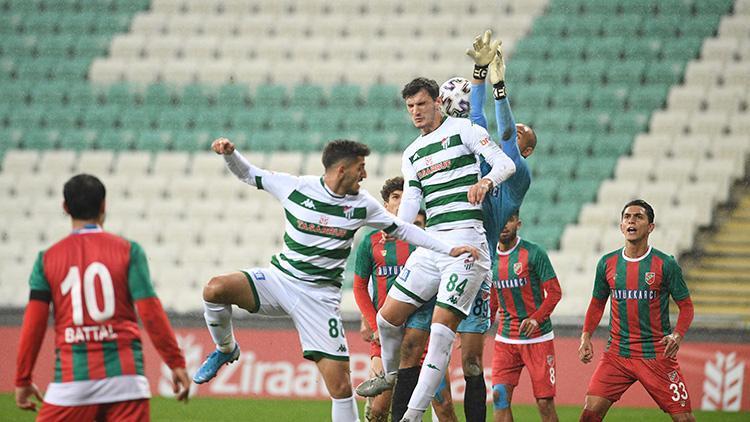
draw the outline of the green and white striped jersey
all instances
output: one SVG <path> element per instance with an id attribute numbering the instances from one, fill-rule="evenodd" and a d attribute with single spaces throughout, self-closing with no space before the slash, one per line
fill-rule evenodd
<path id="1" fill-rule="evenodd" d="M 424 246 L 442 253 L 449 253 L 451 247 L 410 224 L 405 223 L 389 212 L 363 189 L 356 195 L 337 195 L 325 186 L 323 178 L 318 176 L 295 176 L 267 171 L 248 164 L 237 151 L 231 155 L 225 157 L 230 170 L 243 181 L 269 193 L 282 203 L 286 219 L 283 251 L 273 256 L 271 264 L 289 276 L 305 282 L 326 283 L 341 286 L 346 261 L 350 253 L 355 232 L 360 228 L 367 225 L 393 234 L 418 246 Z"/>
<path id="2" fill-rule="evenodd" d="M 440 126 L 431 133 L 419 136 L 405 150 L 402 157 L 402 170 L 406 185 L 404 198 L 411 202 L 424 198 L 426 207 L 428 230 L 441 230 L 474 227 L 483 232 L 482 212 L 481 204 L 472 205 L 468 201 L 467 195 L 469 188 L 480 180 L 480 169 L 479 154 L 483 156 L 493 168 L 487 176 L 496 186 L 515 172 L 515 165 L 490 138 L 486 129 L 463 118 L 446 117 Z M 411 208 L 402 201 L 399 217 L 408 220 Z"/>

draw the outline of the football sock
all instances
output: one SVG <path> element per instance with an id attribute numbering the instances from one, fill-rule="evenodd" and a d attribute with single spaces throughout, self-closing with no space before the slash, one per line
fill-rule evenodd
<path id="1" fill-rule="evenodd" d="M 378 312 L 377 317 L 377 322 L 381 345 L 381 354 L 384 371 L 388 380 L 392 381 L 394 375 L 398 369 L 400 358 L 400 347 L 404 334 L 404 326 L 394 326 L 386 320 Z"/>
<path id="2" fill-rule="evenodd" d="M 466 383 L 464 397 L 464 411 L 467 422 L 480 421 L 486 421 L 486 399 L 487 395 L 484 374 L 468 377 L 464 377 Z"/>
<path id="3" fill-rule="evenodd" d="M 353 394 L 351 397 L 340 399 L 332 398 L 332 422 L 350 422 L 354 421 L 359 422 L 358 411 Z"/>
<path id="4" fill-rule="evenodd" d="M 428 349 L 418 381 L 408 405 L 407 416 L 411 410 L 417 410 L 423 413 L 427 408 L 434 396 L 445 374 L 450 358 L 450 354 L 455 337 L 455 332 L 443 324 L 433 323 L 431 327 Z"/>
<path id="5" fill-rule="evenodd" d="M 232 319 L 231 321 L 232 311 L 231 305 L 219 304 L 204 301 L 204 316 L 208 329 L 213 340 L 219 350 L 224 353 L 229 353 L 233 351 L 235 347 L 235 340 L 233 334 Z"/>
<path id="6" fill-rule="evenodd" d="M 411 394 L 416 386 L 418 381 L 420 371 L 420 367 L 414 367 L 399 369 L 398 372 L 397 381 L 394 388 L 392 398 L 392 421 L 400 421 L 407 409 L 407 405 L 409 401 Z"/>

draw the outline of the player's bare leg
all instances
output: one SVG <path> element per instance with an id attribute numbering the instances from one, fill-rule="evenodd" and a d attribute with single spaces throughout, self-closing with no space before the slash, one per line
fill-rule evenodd
<path id="1" fill-rule="evenodd" d="M 461 342 L 462 364 L 466 385 L 464 400 L 464 410 L 467 422 L 480 421 L 484 421 L 486 417 L 486 386 L 482 361 L 484 341 L 484 335 L 480 333 L 460 333 Z"/>
<path id="2" fill-rule="evenodd" d="M 349 361 L 342 361 L 325 358 L 321 358 L 316 363 L 327 388 L 332 398 L 332 422 L 358 421 L 358 412 L 351 385 Z"/>
<path id="3" fill-rule="evenodd" d="M 613 402 L 603 397 L 586 395 L 585 399 L 585 403 L 583 411 L 579 420 L 582 422 L 598 422 L 602 421 L 611 406 L 612 406 Z"/>
<path id="4" fill-rule="evenodd" d="M 433 420 L 437 420 L 439 422 L 458 422 L 458 420 L 453 403 L 451 389 L 450 378 L 447 373 L 444 378 L 444 382 L 436 394 L 431 403 L 434 417 Z"/>
<path id="5" fill-rule="evenodd" d="M 678 422 L 695 422 L 696 420 L 693 414 L 689 412 L 684 413 L 674 414 L 670 415 L 673 421 Z"/>
<path id="6" fill-rule="evenodd" d="M 427 354 L 424 360 L 423 369 L 420 374 L 417 386 L 412 394 L 408 407 L 403 419 L 410 421 L 420 420 L 431 400 L 447 370 L 448 365 L 457 327 L 462 318 L 452 311 L 438 306 L 434 310 Z"/>
<path id="7" fill-rule="evenodd" d="M 375 422 L 387 422 L 391 404 L 392 391 L 385 391 L 377 396 L 368 399 L 370 402 L 369 409 L 365 413 L 365 420 Z M 383 372 L 382 361 L 380 357 L 375 356 L 371 358 L 370 377 L 373 377 Z"/>
<path id="8" fill-rule="evenodd" d="M 557 422 L 558 420 L 554 403 L 554 398 L 536 398 L 537 405 L 541 418 L 542 422 Z"/>
<path id="9" fill-rule="evenodd" d="M 243 272 L 234 272 L 228 274 L 212 277 L 203 289 L 203 297 L 204 301 L 229 305 L 233 304 L 250 312 L 256 312 L 257 304 L 255 303 L 254 296 L 247 277 Z"/>
<path id="10" fill-rule="evenodd" d="M 493 386 L 493 404 L 494 408 L 493 413 L 493 422 L 513 422 L 513 417 L 511 409 L 511 404 L 514 387 L 510 385 L 502 384 Z"/>

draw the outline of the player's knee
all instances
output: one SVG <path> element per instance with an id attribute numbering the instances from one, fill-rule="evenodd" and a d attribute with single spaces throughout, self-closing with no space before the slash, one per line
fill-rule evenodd
<path id="1" fill-rule="evenodd" d="M 551 398 L 541 398 L 536 400 L 537 404 L 539 410 L 542 415 L 548 415 L 554 413 L 554 400 Z"/>
<path id="2" fill-rule="evenodd" d="M 401 346 L 401 365 L 404 367 L 409 367 L 418 366 L 425 345 L 418 339 L 405 337 Z"/>
<path id="3" fill-rule="evenodd" d="M 580 417 L 579 422 L 601 422 L 603 419 L 603 415 L 599 413 L 589 409 L 584 409 Z"/>
<path id="4" fill-rule="evenodd" d="M 370 405 L 369 410 L 371 418 L 370 420 L 377 421 L 383 420 L 387 420 L 389 412 L 389 408 L 390 402 L 383 400 L 373 400 L 372 404 Z"/>
<path id="5" fill-rule="evenodd" d="M 223 295 L 225 289 L 224 284 L 224 278 L 220 276 L 215 276 L 210 279 L 206 284 L 203 289 L 203 300 L 210 302 L 218 302 Z"/>
<path id="6" fill-rule="evenodd" d="M 471 355 L 465 357 L 462 361 L 463 371 L 465 377 L 469 377 L 481 375 L 483 374 L 482 364 L 478 357 L 479 356 Z"/>
<path id="7" fill-rule="evenodd" d="M 326 383 L 326 387 L 327 387 L 331 396 L 336 399 L 342 399 L 347 398 L 352 396 L 352 386 L 348 378 L 349 377 L 336 377 L 338 379 L 330 380 Z"/>
<path id="8" fill-rule="evenodd" d="M 692 413 L 682 413 L 678 414 L 675 414 L 671 415 L 673 421 L 678 422 L 695 422 L 695 418 Z"/>
<path id="9" fill-rule="evenodd" d="M 510 408 L 510 401 L 507 389 L 505 384 L 496 384 L 492 386 L 493 394 L 493 406 L 495 410 L 504 410 Z"/>

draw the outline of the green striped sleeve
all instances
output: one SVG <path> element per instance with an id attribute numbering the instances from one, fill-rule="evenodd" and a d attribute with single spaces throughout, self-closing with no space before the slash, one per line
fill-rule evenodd
<path id="1" fill-rule="evenodd" d="M 135 300 L 157 296 L 151 281 L 146 256 L 142 248 L 138 243 L 131 241 L 130 255 L 130 259 L 128 271 L 128 285 L 131 297 Z"/>
<path id="2" fill-rule="evenodd" d="M 664 259 L 664 274 L 666 275 L 669 291 L 674 300 L 681 300 L 689 297 L 689 291 L 683 277 L 682 271 L 673 256 L 669 256 Z"/>
<path id="3" fill-rule="evenodd" d="M 371 239 L 373 231 L 363 238 L 359 245 L 358 244 L 355 260 L 355 267 L 354 271 L 356 275 L 365 280 L 369 279 L 372 273 L 373 264 L 372 253 L 372 243 Z"/>
<path id="4" fill-rule="evenodd" d="M 597 266 L 596 273 L 594 283 L 593 293 L 592 294 L 594 298 L 601 299 L 603 300 L 608 298 L 610 291 L 609 285 L 606 280 L 606 255 L 599 260 Z"/>
<path id="5" fill-rule="evenodd" d="M 542 248 L 536 245 L 534 245 L 529 249 L 533 255 L 529 258 L 533 263 L 534 270 L 539 278 L 539 281 L 543 283 L 556 277 L 555 272 L 547 254 Z"/>
<path id="6" fill-rule="evenodd" d="M 44 266 L 43 262 L 44 252 L 39 252 L 32 271 L 29 281 L 30 290 L 35 291 L 33 290 L 49 292 L 51 291 L 49 283 L 44 273 Z"/>

